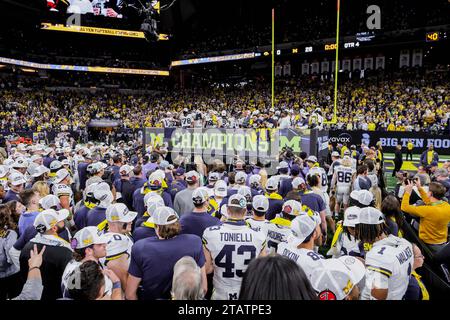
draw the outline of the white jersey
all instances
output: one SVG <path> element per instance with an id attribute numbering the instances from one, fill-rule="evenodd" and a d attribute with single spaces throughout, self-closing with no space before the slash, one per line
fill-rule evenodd
<path id="1" fill-rule="evenodd" d="M 278 246 L 277 253 L 284 256 L 294 261 L 302 268 L 309 280 L 311 280 L 311 276 L 313 272 L 320 264 L 321 260 L 326 258 L 312 250 L 302 248 L 300 249 L 296 247 L 289 243 L 282 243 Z"/>
<path id="2" fill-rule="evenodd" d="M 327 192 L 328 186 L 328 177 L 326 172 L 325 169 L 324 169 L 320 167 L 314 167 L 310 168 L 307 175 L 319 175 L 321 179 L 321 189 L 325 192 Z"/>
<path id="3" fill-rule="evenodd" d="M 70 206 L 72 206 L 74 205 L 74 201 L 73 192 L 70 186 L 62 184 L 54 184 L 52 188 L 52 193 L 59 198 L 62 196 L 68 196 L 70 200 Z"/>
<path id="4" fill-rule="evenodd" d="M 251 217 L 247 219 L 246 218 L 246 222 L 249 227 L 253 230 L 259 233 L 263 236 L 263 238 L 267 239 L 268 235 L 268 227 L 270 223 L 268 220 L 255 220 L 255 219 Z"/>
<path id="5" fill-rule="evenodd" d="M 172 124 L 172 120 L 169 118 L 163 118 L 162 120 L 161 118 L 162 125 L 163 123 L 164 128 L 172 127 L 173 126 Z"/>
<path id="6" fill-rule="evenodd" d="M 69 290 L 71 286 L 75 287 L 77 284 L 77 279 L 74 275 L 75 268 L 76 269 L 83 263 L 80 261 L 71 260 L 66 266 L 62 276 L 62 280 L 61 285 L 62 293 L 64 298 L 70 298 Z M 107 295 L 111 295 L 112 293 L 112 289 L 113 285 L 112 282 L 109 277 L 105 276 L 105 294 Z"/>
<path id="7" fill-rule="evenodd" d="M 360 242 L 352 235 L 348 235 L 342 231 L 339 235 L 335 245 L 331 247 L 327 254 L 328 256 L 332 256 L 332 258 L 338 258 L 342 256 L 347 255 L 361 257 L 361 251 L 359 245 Z"/>
<path id="8" fill-rule="evenodd" d="M 340 166 L 340 160 L 336 160 L 330 165 L 328 173 L 328 176 L 333 176 L 333 174 L 334 174 L 337 167 Z"/>
<path id="9" fill-rule="evenodd" d="M 190 128 L 192 124 L 193 121 L 191 115 L 187 115 L 189 116 L 183 116 L 181 119 L 181 124 L 182 128 Z"/>
<path id="10" fill-rule="evenodd" d="M 370 300 L 374 299 L 371 295 L 371 289 L 375 287 L 381 289 L 388 289 L 387 300 L 401 300 L 406 292 L 412 270 L 414 259 L 412 244 L 406 240 L 389 234 L 388 237 L 373 244 L 371 250 L 367 252 L 365 260 L 366 268 L 366 276 L 365 287 L 362 292 L 361 296 L 361 300 Z"/>
<path id="11" fill-rule="evenodd" d="M 352 177 L 355 172 L 354 168 L 343 166 L 342 165 L 337 167 L 335 171 L 336 177 L 336 184 L 337 192 L 341 191 L 344 192 L 350 192 L 350 190 L 352 182 Z"/>
<path id="12" fill-rule="evenodd" d="M 278 245 L 283 242 L 287 242 L 287 238 L 291 233 L 290 225 L 290 221 L 277 216 L 275 219 L 271 220 L 267 227 L 268 231 L 267 240 L 268 248 L 270 252 L 276 252 Z"/>
<path id="13" fill-rule="evenodd" d="M 243 275 L 252 259 L 256 258 L 266 246 L 266 240 L 262 237 L 260 233 L 256 232 L 247 226 L 243 220 L 238 222 L 226 222 L 222 225 L 210 227 L 205 230 L 203 236 L 203 242 L 211 254 L 213 260 L 214 270 L 213 284 L 214 289 L 211 300 L 237 300 L 241 285 Z"/>

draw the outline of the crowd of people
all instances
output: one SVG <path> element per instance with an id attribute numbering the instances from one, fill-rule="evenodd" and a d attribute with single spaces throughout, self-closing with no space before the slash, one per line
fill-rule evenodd
<path id="1" fill-rule="evenodd" d="M 171 156 L 162 148 L 150 145 L 143 154 L 143 146 L 135 141 L 114 144 L 96 143 L 78 144 L 72 139 L 58 137 L 54 143 L 11 146 L 0 149 L 3 160 L 0 166 L 0 221 L 3 226 L 0 235 L 0 299 L 39 300 L 71 299 L 76 300 L 170 299 L 181 300 L 290 299 L 313 300 L 433 300 L 434 284 L 421 278 L 426 251 L 438 265 L 448 271 L 449 262 L 448 226 L 450 221 L 450 167 L 447 161 L 441 169 L 427 162 L 435 157 L 432 149 L 425 156 L 425 163 L 417 174 L 398 173 L 398 186 L 394 193 L 388 193 L 385 184 L 382 148 L 368 146 L 329 148 L 329 158 L 321 159 L 303 152 L 296 154 L 287 148 L 278 156 L 276 174 L 271 174 L 266 168 L 237 157 L 229 164 L 217 158 L 205 163 L 200 156 Z M 407 236 L 410 231 L 418 238 Z"/>
<path id="2" fill-rule="evenodd" d="M 122 128 L 163 127 L 180 126 L 184 127 L 259 128 L 309 128 L 313 127 L 350 130 L 407 131 L 425 131 L 433 133 L 448 132 L 450 92 L 448 82 L 449 70 L 421 75 L 401 74 L 397 77 L 357 79 L 344 81 L 340 84 L 338 94 L 337 123 L 332 125 L 322 124 L 333 119 L 333 82 L 314 77 L 291 77 L 278 80 L 274 107 L 271 106 L 270 91 L 265 81 L 250 79 L 244 85 L 238 82 L 227 86 L 221 86 L 204 83 L 183 89 L 174 84 L 169 91 L 162 88 L 171 81 L 149 82 L 148 88 L 161 89 L 153 94 L 125 94 L 108 90 L 99 92 L 34 90 L 45 85 L 46 80 L 30 81 L 32 90 L 26 90 L 26 80 L 21 81 L 23 87 L 19 88 L 6 77 L 0 84 L 5 89 L 0 92 L 0 129 L 59 130 L 67 128 L 74 131 L 85 128 L 90 119 L 102 118 L 121 120 Z"/>

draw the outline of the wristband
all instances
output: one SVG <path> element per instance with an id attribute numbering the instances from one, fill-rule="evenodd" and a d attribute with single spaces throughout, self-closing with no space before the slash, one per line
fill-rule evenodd
<path id="1" fill-rule="evenodd" d="M 112 290 L 113 288 L 113 290 L 116 289 L 120 289 L 121 287 L 121 283 L 122 282 L 118 281 L 114 283 L 113 284 Z"/>

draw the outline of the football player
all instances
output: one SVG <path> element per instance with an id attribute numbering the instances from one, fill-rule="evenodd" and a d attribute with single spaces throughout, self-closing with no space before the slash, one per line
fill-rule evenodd
<path id="1" fill-rule="evenodd" d="M 205 230 L 203 236 L 206 272 L 210 273 L 214 272 L 213 283 L 214 289 L 211 300 L 237 300 L 242 280 L 243 275 L 252 259 L 265 254 L 266 239 L 246 225 L 244 219 L 247 209 L 247 203 L 245 197 L 239 194 L 234 194 L 229 199 L 227 206 L 227 220 L 221 225 L 210 227 Z"/>
<path id="2" fill-rule="evenodd" d="M 406 240 L 389 234 L 388 228 L 385 223 L 383 213 L 377 209 L 372 207 L 361 208 L 355 231 L 355 238 L 365 245 L 365 247 L 372 247 L 365 255 L 366 274 L 365 285 L 361 295 L 361 300 L 401 300 L 406 292 L 409 283 L 409 279 L 412 272 L 414 257 L 412 244 Z"/>
<path id="3" fill-rule="evenodd" d="M 291 221 L 297 216 L 301 214 L 302 210 L 302 204 L 295 200 L 288 200 L 283 204 L 281 212 L 277 217 L 271 220 L 267 227 L 268 229 L 268 247 L 270 252 L 276 252 L 278 245 L 282 242 L 286 242 L 290 232 Z"/>
<path id="4" fill-rule="evenodd" d="M 291 233 L 287 239 L 287 242 L 280 243 L 277 249 L 277 253 L 287 257 L 297 263 L 303 270 L 308 278 L 311 280 L 311 276 L 315 268 L 316 268 L 320 265 L 321 261 L 324 257 L 314 251 L 314 246 L 322 246 L 322 232 L 320 227 L 321 219 L 317 213 L 312 212 L 309 214 L 301 214 L 294 219 L 291 224 Z"/>
<path id="5" fill-rule="evenodd" d="M 351 189 L 352 181 L 353 177 L 356 172 L 352 167 L 352 162 L 349 156 L 344 156 L 341 165 L 336 168 L 331 183 L 331 187 L 336 187 L 336 202 L 334 210 L 335 214 L 335 217 L 338 216 L 342 207 L 346 210 L 348 206 Z"/>

